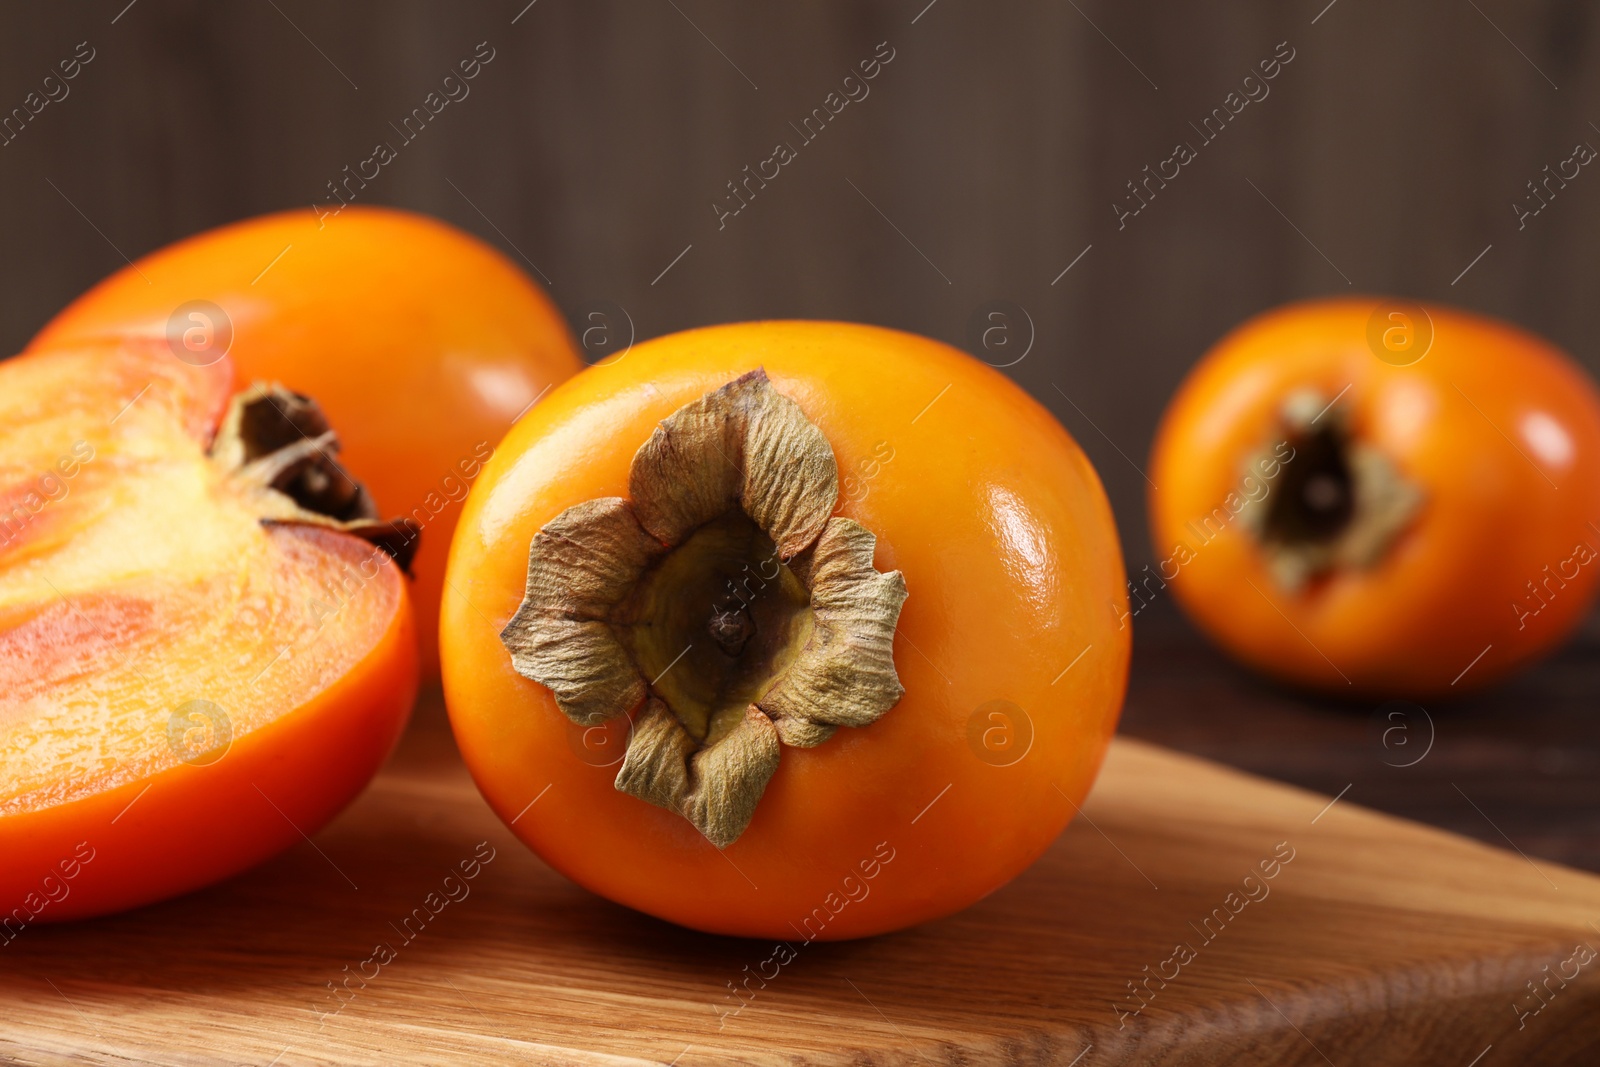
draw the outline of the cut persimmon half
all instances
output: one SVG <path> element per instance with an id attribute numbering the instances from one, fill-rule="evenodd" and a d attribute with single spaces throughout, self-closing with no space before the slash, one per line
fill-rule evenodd
<path id="1" fill-rule="evenodd" d="M 0 944 L 36 923 L 108 913 L 190 891 L 248 868 L 320 828 L 362 789 L 394 746 L 409 714 L 417 686 L 417 642 L 402 568 L 416 531 L 377 520 L 370 498 L 336 463 L 337 439 L 313 401 L 267 382 L 240 386 L 227 359 L 202 368 L 182 362 L 161 344 L 124 343 L 35 352 L 0 364 Z"/>

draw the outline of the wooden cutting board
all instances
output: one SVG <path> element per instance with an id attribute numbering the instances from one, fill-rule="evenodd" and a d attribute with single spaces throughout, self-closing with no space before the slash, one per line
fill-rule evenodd
<path id="1" fill-rule="evenodd" d="M 582 1063 L 1048 1063 L 1084 1067 L 1113 1064 L 1434 1065 L 1600 1064 L 1600 921 L 1600 879 L 1361 809 L 1352 795 L 1334 801 L 1129 740 L 1118 741 L 1084 813 L 1030 872 L 963 914 L 900 934 L 854 943 L 800 945 L 781 969 L 769 943 L 700 936 L 627 911 L 565 883 L 511 837 L 483 804 L 451 747 L 435 700 L 375 786 L 315 840 L 223 886 L 125 916 L 66 927 L 31 927 L 0 953 L 0 1061 L 11 1063 Z M 462 899 L 447 904 L 407 943 L 397 927 L 462 860 L 491 853 Z M 341 1008 L 327 986 L 360 967 L 378 941 L 398 946 L 395 957 Z"/>

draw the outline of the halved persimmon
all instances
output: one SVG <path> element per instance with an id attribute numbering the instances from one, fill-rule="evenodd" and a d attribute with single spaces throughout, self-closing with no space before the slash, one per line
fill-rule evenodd
<path id="1" fill-rule="evenodd" d="M 410 532 L 376 520 L 369 500 L 332 459 L 337 440 L 313 402 L 269 383 L 240 390 L 229 361 L 191 367 L 159 344 L 131 342 L 31 353 L 0 365 L 0 942 L 19 936 L 31 923 L 108 913 L 177 894 L 234 874 L 314 832 L 356 795 L 391 750 L 408 716 L 417 683 L 417 650 L 405 579 L 383 546 L 402 553 Z"/>
<path id="2" fill-rule="evenodd" d="M 1189 375 L 1162 421 L 1151 464 L 1150 519 L 1158 562 L 1131 581 L 1135 613 L 1169 583 L 1183 607 L 1224 648 L 1269 675 L 1338 693 L 1416 697 L 1458 693 L 1499 679 L 1553 649 L 1588 612 L 1600 584 L 1600 395 L 1580 366 L 1549 342 L 1509 324 L 1449 307 L 1370 297 L 1308 301 L 1269 311 L 1246 322 L 1218 342 Z"/>
<path id="3" fill-rule="evenodd" d="M 1116 621 L 1124 574 L 1112 515 L 1090 462 L 1048 412 L 996 371 L 940 343 L 891 330 L 829 322 L 766 322 L 713 327 L 655 339 L 560 386 L 507 436 L 470 496 L 452 549 L 441 633 L 446 701 L 462 754 L 493 809 L 552 866 L 586 887 L 639 910 L 707 932 L 792 939 L 859 937 L 924 921 L 969 905 L 1028 867 L 1066 825 L 1092 784 L 1121 710 L 1130 636 Z"/>
<path id="4" fill-rule="evenodd" d="M 437 220 L 399 210 L 351 206 L 323 220 L 308 208 L 263 216 L 204 232 L 150 254 L 102 281 L 58 314 L 31 342 L 30 350 L 122 337 L 165 339 L 184 358 L 198 363 L 227 353 L 244 381 L 271 380 L 316 398 L 341 435 L 344 462 L 388 515 L 404 515 L 425 529 L 412 587 L 426 673 L 437 673 L 436 622 L 448 546 L 467 488 L 512 421 L 547 390 L 583 366 L 562 315 L 531 279 L 500 253 L 470 235 Z"/>

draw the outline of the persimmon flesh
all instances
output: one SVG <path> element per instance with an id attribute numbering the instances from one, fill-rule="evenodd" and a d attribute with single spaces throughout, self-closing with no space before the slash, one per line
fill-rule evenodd
<path id="1" fill-rule="evenodd" d="M 416 641 L 404 576 L 383 550 L 348 531 L 355 525 L 307 510 L 292 494 L 327 493 L 329 439 L 291 442 L 297 465 L 286 468 L 244 446 L 241 466 L 222 454 L 238 390 L 227 359 L 203 368 L 183 364 L 162 345 L 127 343 L 35 352 L 0 363 L 0 857 L 0 938 L 9 941 L 32 923 L 104 914 L 175 895 L 227 877 L 276 853 L 322 826 L 365 785 L 398 739 L 418 684 Z"/>
<path id="2" fill-rule="evenodd" d="M 1024 870 L 1062 830 L 1088 791 L 1115 726 L 1125 686 L 1130 630 L 1118 626 L 1124 581 L 1114 524 L 1098 479 L 1079 447 L 1045 410 L 997 372 L 942 344 L 894 331 L 841 323 L 771 322 L 713 327 L 656 339 L 559 387 L 506 437 L 469 497 L 452 549 L 441 636 L 446 700 L 461 752 L 492 808 L 551 865 L 586 888 L 649 914 L 712 933 L 788 938 L 852 938 L 912 925 L 968 906 Z"/>
<path id="3" fill-rule="evenodd" d="M 510 423 L 546 390 L 583 366 L 562 316 L 534 281 L 503 255 L 468 234 L 434 219 L 394 209 L 349 206 L 324 220 L 307 208 L 249 219 L 196 235 L 147 255 L 99 283 L 58 314 L 29 345 L 32 350 L 107 338 L 169 338 L 193 361 L 227 353 L 243 381 L 272 380 L 315 398 L 341 436 L 341 461 L 368 487 L 385 515 L 406 515 L 425 531 L 415 562 L 412 594 L 422 640 L 425 673 L 437 673 L 436 621 L 447 549 L 468 486 Z M 218 306 L 227 319 L 217 321 L 197 300 Z"/>
<path id="4" fill-rule="evenodd" d="M 1548 653 L 1585 617 L 1600 586 L 1600 396 L 1570 356 L 1525 330 L 1465 311 L 1369 297 L 1311 301 L 1260 314 L 1222 339 L 1191 372 L 1164 416 L 1153 451 L 1149 505 L 1157 563 L 1133 577 L 1135 611 L 1169 585 L 1189 615 L 1230 653 L 1277 679 L 1338 693 L 1422 699 L 1461 692 L 1493 682 Z"/>

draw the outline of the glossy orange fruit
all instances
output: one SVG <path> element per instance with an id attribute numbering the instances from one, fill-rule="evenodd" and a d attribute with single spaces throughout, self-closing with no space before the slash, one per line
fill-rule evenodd
<path id="1" fill-rule="evenodd" d="M 1091 464 L 1051 414 L 998 373 L 948 346 L 892 330 L 830 322 L 767 322 L 714 327 L 658 338 L 559 387 L 507 436 L 470 495 L 453 547 L 441 630 L 446 700 L 462 754 L 490 804 L 544 860 L 583 886 L 631 907 L 705 932 L 796 939 L 866 936 L 948 914 L 983 897 L 1030 865 L 1068 823 L 1093 781 L 1120 713 L 1129 656 L 1121 560 L 1112 515 Z M 748 738 L 770 775 L 746 825 L 717 821 L 738 798 L 709 756 L 722 735 Z M 587 724 L 568 717 L 585 664 L 561 657 L 583 643 L 619 656 L 613 664 L 628 681 Z M 840 727 L 878 656 L 891 651 L 899 686 L 885 682 L 873 712 Z M 555 689 L 520 672 L 508 648 L 542 626 L 575 634 L 564 644 L 519 646 Z M 620 791 L 619 774 L 661 737 L 685 744 L 633 777 L 632 793 Z M 816 512 L 791 539 L 763 517 L 803 497 Z M 796 676 L 837 654 L 806 719 L 789 717 L 808 698 Z M 853 565 L 823 561 L 833 536 L 865 532 Z M 652 561 L 621 582 L 607 552 L 624 543 Z M 618 540 L 601 545 L 576 532 L 597 515 L 620 517 Z M 856 632 L 839 622 L 841 602 L 859 593 L 852 610 L 881 628 Z M 778 642 L 777 666 L 741 673 L 763 641 Z M 697 695 L 715 690 L 709 724 L 691 725 Z M 605 598 L 623 603 L 604 625 L 585 621 Z M 566 609 L 539 606 L 534 588 L 573 599 Z M 631 516 L 678 533 L 642 535 Z M 659 787 L 682 806 L 639 798 Z M 719 850 L 696 818 L 727 834 Z M 550 567 L 571 568 L 560 581 L 540 584 Z M 690 484 L 706 470 L 733 482 Z"/>
<path id="2" fill-rule="evenodd" d="M 323 513 L 351 503 L 325 482 L 336 471 L 293 430 L 270 419 L 274 400 L 234 405 L 234 371 L 227 359 L 201 368 L 181 363 L 160 343 L 132 341 L 35 352 L 0 365 L 0 944 L 24 935 L 33 923 L 109 913 L 181 893 L 232 875 L 316 831 L 360 791 L 388 754 L 406 722 L 417 686 L 417 650 L 405 579 L 389 556 Z"/>
<path id="3" fill-rule="evenodd" d="M 1163 419 L 1153 453 L 1149 505 L 1157 563 L 1131 578 L 1133 612 L 1169 587 L 1193 619 L 1228 651 L 1271 676 L 1335 692 L 1421 697 L 1455 693 L 1496 680 L 1551 650 L 1590 609 L 1600 580 L 1600 397 L 1588 376 L 1564 353 L 1535 335 L 1499 321 L 1446 307 L 1367 297 L 1305 302 L 1264 313 L 1223 338 L 1189 375 Z"/>
<path id="4" fill-rule="evenodd" d="M 318 400 L 344 442 L 343 460 L 372 492 L 385 515 L 407 515 L 423 528 L 413 590 L 427 674 L 437 670 L 436 622 L 447 549 L 468 486 L 510 423 L 546 390 L 582 367 L 561 314 L 534 283 L 505 257 L 466 233 L 427 217 L 390 209 L 351 206 L 321 222 L 309 208 L 269 215 L 204 232 L 151 254 L 104 280 L 55 317 L 29 345 L 34 350 L 107 337 L 165 338 L 193 362 L 227 352 L 244 380 L 274 380 Z"/>

